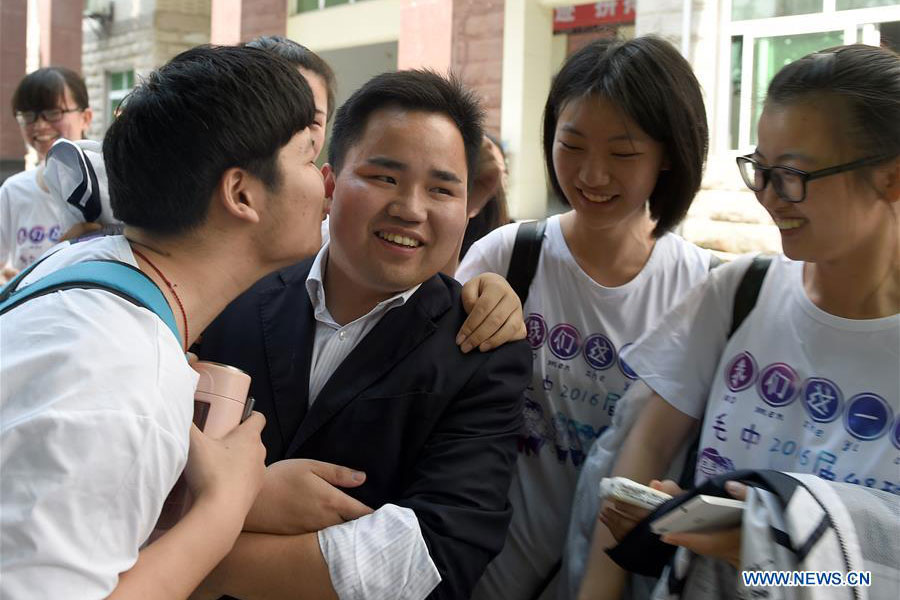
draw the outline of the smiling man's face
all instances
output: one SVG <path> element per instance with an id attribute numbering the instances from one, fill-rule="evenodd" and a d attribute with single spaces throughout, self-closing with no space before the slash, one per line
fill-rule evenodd
<path id="1" fill-rule="evenodd" d="M 389 295 L 406 290 L 434 276 L 451 259 L 466 226 L 466 195 L 467 171 L 465 150 L 461 133 L 449 116 L 439 113 L 385 107 L 370 114 L 361 138 L 348 149 L 341 169 L 336 178 L 330 217 L 331 236 L 328 269 L 338 269 L 343 277 L 364 292 Z"/>

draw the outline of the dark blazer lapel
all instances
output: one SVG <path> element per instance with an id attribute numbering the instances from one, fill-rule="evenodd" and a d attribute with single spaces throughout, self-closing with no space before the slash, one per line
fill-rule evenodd
<path id="1" fill-rule="evenodd" d="M 364 338 L 339 366 L 328 380 L 312 406 L 288 449 L 287 456 L 292 456 L 302 444 L 324 424 L 373 383 L 393 368 L 436 330 L 435 320 L 450 308 L 452 299 L 445 283 L 436 276 L 422 284 L 419 290 L 401 307 L 390 310 Z"/>
<path id="2" fill-rule="evenodd" d="M 315 328 L 312 306 L 305 285 L 306 273 L 286 286 L 265 291 L 260 302 L 260 311 L 267 363 L 273 394 L 273 406 L 276 413 L 284 448 L 296 434 L 307 412 L 310 369 Z"/>

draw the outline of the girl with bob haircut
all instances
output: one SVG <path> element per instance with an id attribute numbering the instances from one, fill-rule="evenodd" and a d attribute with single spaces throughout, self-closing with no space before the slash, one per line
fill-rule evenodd
<path id="1" fill-rule="evenodd" d="M 855 44 L 816 52 L 786 66 L 773 78 L 758 126 L 758 146 L 752 154 L 736 159 L 743 179 L 780 229 L 784 253 L 764 261 L 750 255 L 714 271 L 705 283 L 689 293 L 657 328 L 634 344 L 625 359 L 645 384 L 645 404 L 621 449 L 612 474 L 645 482 L 674 495 L 682 491 L 673 481 L 657 482 L 699 421 L 701 425 L 695 484 L 740 469 L 763 469 L 819 476 L 836 497 L 870 497 L 900 507 L 897 463 L 900 458 L 900 346 L 900 57 L 891 50 Z M 602 551 L 629 532 L 648 512 L 618 502 L 604 505 L 595 530 L 591 558 L 581 589 L 581 597 L 619 598 L 622 572 Z M 661 540 L 747 570 L 742 562 L 741 527 L 714 533 L 670 534 Z M 748 271 L 767 264 L 754 308 L 729 338 L 732 310 L 738 285 Z M 887 541 L 896 525 L 896 508 L 889 522 L 872 521 Z M 748 489 L 732 480 L 724 486 L 735 498 L 745 498 Z M 718 597 L 734 597 L 735 590 L 721 589 Z M 876 583 L 868 593 L 880 598 Z"/>
<path id="2" fill-rule="evenodd" d="M 625 41 L 596 41 L 570 56 L 554 79 L 544 112 L 543 135 L 545 160 L 553 190 L 572 208 L 568 213 L 548 218 L 541 242 L 542 252 L 524 304 L 530 343 L 534 351 L 533 382 L 526 395 L 519 458 L 510 491 L 513 519 L 504 549 L 487 570 L 473 597 L 533 598 L 555 584 L 577 475 L 595 438 L 608 427 L 617 401 L 632 382 L 632 372 L 617 359 L 620 352 L 653 324 L 691 288 L 705 279 L 712 255 L 670 232 L 685 215 L 700 185 L 708 141 L 706 115 L 700 88 L 690 66 L 669 43 L 651 36 Z M 519 224 L 498 228 L 471 246 L 456 274 L 462 282 L 483 272 L 508 273 Z"/>

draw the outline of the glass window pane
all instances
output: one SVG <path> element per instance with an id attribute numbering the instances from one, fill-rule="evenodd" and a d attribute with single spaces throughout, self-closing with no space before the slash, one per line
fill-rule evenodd
<path id="1" fill-rule="evenodd" d="M 348 3 L 348 0 L 325 0 L 325 7 L 328 7 Z"/>
<path id="2" fill-rule="evenodd" d="M 732 0 L 732 21 L 815 13 L 823 11 L 822 0 Z"/>
<path id="3" fill-rule="evenodd" d="M 756 144 L 756 125 L 761 114 L 766 91 L 771 80 L 778 71 L 784 66 L 795 60 L 815 51 L 843 44 L 843 31 L 837 31 L 827 32 L 797 35 L 790 35 L 756 39 L 754 46 L 754 65 L 752 95 L 751 143 Z"/>
<path id="4" fill-rule="evenodd" d="M 739 146 L 739 132 L 742 66 L 743 36 L 734 36 L 731 42 L 731 91 L 730 114 L 730 134 L 729 147 L 735 149 Z"/>
<path id="5" fill-rule="evenodd" d="M 898 5 L 897 0 L 836 0 L 836 10 L 842 10 L 886 6 Z"/>
<path id="6" fill-rule="evenodd" d="M 295 0 L 292 4 L 293 14 L 311 11 L 319 9 L 319 0 Z"/>
<path id="7" fill-rule="evenodd" d="M 134 71 L 129 71 L 125 74 L 126 76 L 126 89 L 130 89 L 134 87 Z"/>

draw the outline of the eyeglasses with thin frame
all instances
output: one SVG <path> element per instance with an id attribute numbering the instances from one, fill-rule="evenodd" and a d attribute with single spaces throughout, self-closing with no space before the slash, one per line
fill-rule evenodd
<path id="1" fill-rule="evenodd" d="M 771 179 L 776 195 L 786 202 L 797 203 L 805 201 L 808 181 L 852 170 L 881 162 L 891 157 L 879 156 L 868 157 L 831 167 L 810 172 L 790 167 L 778 165 L 772 166 L 764 166 L 750 155 L 735 158 L 743 180 L 749 189 L 755 192 L 763 192 Z"/>
<path id="2" fill-rule="evenodd" d="M 66 109 L 54 108 L 40 111 L 16 111 L 15 116 L 17 121 L 21 127 L 35 123 L 39 117 L 44 119 L 47 123 L 54 123 L 60 121 L 66 113 L 79 112 L 85 110 L 81 108 Z"/>

